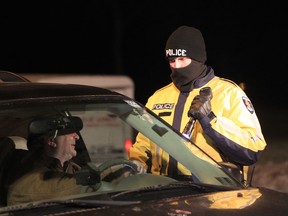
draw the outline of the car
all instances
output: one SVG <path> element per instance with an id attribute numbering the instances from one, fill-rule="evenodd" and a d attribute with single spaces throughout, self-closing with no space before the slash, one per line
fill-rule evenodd
<path id="1" fill-rule="evenodd" d="M 287 215 L 288 211 L 287 201 L 288 194 L 266 188 L 243 184 L 230 170 L 234 167 L 225 166 L 215 161 L 188 139 L 143 105 L 135 100 L 114 91 L 93 86 L 75 84 L 41 83 L 32 82 L 25 78 L 12 72 L 2 71 L 0 75 L 0 128 L 0 199 L 0 215 L 130 215 L 168 215 L 172 216 L 199 215 L 219 215 L 223 216 L 239 215 L 243 216 L 250 215 Z M 11 205 L 7 203 L 7 193 L 12 183 L 20 179 L 27 172 L 22 166 L 24 160 L 33 161 L 27 140 L 30 133 L 37 131 L 47 131 L 49 127 L 70 128 L 66 119 L 77 122 L 81 121 L 83 129 L 78 132 L 79 138 L 76 145 L 77 155 L 72 160 L 83 167 L 74 176 L 79 187 L 94 187 L 94 191 L 79 193 L 73 193 L 64 196 L 55 192 L 52 197 L 26 202 Z M 101 142 L 109 144 L 113 134 L 107 126 L 107 131 L 102 130 L 100 134 L 96 133 L 99 117 L 103 123 L 103 117 L 108 124 L 111 119 L 122 122 L 133 131 L 133 142 L 139 131 L 191 171 L 192 178 L 187 181 L 182 181 L 165 176 L 148 173 L 137 173 L 135 164 L 127 159 L 125 155 L 100 162 L 90 153 L 96 152 L 92 145 L 95 139 L 101 140 Z M 61 114 L 61 120 L 55 121 L 51 116 Z M 16 173 L 21 173 L 21 175 L 12 175 Z"/>

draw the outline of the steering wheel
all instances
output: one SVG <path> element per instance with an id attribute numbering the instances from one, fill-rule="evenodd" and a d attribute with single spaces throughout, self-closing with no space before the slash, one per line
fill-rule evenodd
<path id="1" fill-rule="evenodd" d="M 132 175 L 135 175 L 137 172 L 137 165 L 132 162 L 129 160 L 121 158 L 116 158 L 118 159 L 114 159 L 106 161 L 101 164 L 97 167 L 99 171 L 100 175 L 100 179 L 103 181 L 111 182 L 113 183 L 117 183 L 122 180 L 122 179 Z"/>
<path id="2" fill-rule="evenodd" d="M 122 180 L 137 173 L 137 165 L 133 163 L 133 162 L 126 159 L 118 158 L 119 159 L 115 159 L 109 160 L 104 162 L 98 166 L 97 166 L 93 163 L 90 162 L 86 165 L 88 165 L 88 169 L 82 169 L 76 172 L 75 175 L 77 184 L 80 184 L 86 188 L 88 186 L 92 186 L 96 192 L 101 186 L 103 182 L 107 183 L 108 185 L 116 185 Z"/>

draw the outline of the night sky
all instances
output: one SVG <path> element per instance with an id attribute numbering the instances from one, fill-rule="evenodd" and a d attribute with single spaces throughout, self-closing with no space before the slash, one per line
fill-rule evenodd
<path id="1" fill-rule="evenodd" d="M 244 82 L 248 85 L 246 91 L 252 101 L 265 130 L 276 121 L 281 121 L 280 117 L 273 117 L 282 112 L 287 117 L 284 104 L 287 100 L 286 80 L 287 72 L 287 10 L 284 2 L 280 4 L 275 1 L 219 1 L 215 0 L 207 1 L 203 0 L 194 1 L 144 0 L 140 1 L 130 0 L 110 0 L 100 1 L 96 0 L 60 1 L 11 1 L 0 2 L 0 36 L 0 70 L 6 70 L 19 73 L 61 73 L 84 74 L 124 74 L 130 76 L 135 82 L 135 98 L 145 105 L 147 99 L 154 91 L 170 82 L 170 71 L 167 62 L 164 57 L 164 47 L 168 37 L 179 25 L 189 25 L 200 29 L 206 42 L 208 65 L 212 66 L 216 75 L 230 79 L 237 83 Z"/>

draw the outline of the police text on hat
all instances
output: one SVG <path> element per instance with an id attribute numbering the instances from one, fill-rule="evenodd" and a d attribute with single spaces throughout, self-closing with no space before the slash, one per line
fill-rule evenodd
<path id="1" fill-rule="evenodd" d="M 182 27 L 177 28 L 169 37 L 166 43 L 166 48 L 165 46 L 166 53 L 166 57 L 177 57 L 181 56 L 186 57 L 190 57 L 190 58 L 200 62 L 205 63 L 207 59 L 206 53 L 206 49 L 204 39 L 201 32 L 197 29 L 193 27 L 185 26 L 180 26 Z"/>

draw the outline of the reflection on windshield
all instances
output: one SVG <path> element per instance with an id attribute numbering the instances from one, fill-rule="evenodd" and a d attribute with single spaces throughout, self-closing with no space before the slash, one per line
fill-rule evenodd
<path id="1" fill-rule="evenodd" d="M 170 127 L 162 122 L 161 119 L 156 118 L 153 114 L 148 112 L 148 110 L 140 109 L 135 109 L 128 115 L 126 115 L 125 121 L 134 128 L 141 132 L 145 136 L 147 137 L 174 157 L 180 163 L 190 170 L 195 181 L 203 183 L 218 185 L 236 186 L 238 184 L 233 180 L 221 170 L 219 165 L 196 146 L 189 142 L 184 138 L 180 136 Z"/>

